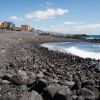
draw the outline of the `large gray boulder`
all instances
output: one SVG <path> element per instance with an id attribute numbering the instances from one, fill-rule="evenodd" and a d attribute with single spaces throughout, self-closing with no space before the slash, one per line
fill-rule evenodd
<path id="1" fill-rule="evenodd" d="M 45 100 L 53 99 L 56 93 L 60 90 L 61 86 L 60 85 L 55 83 L 56 84 L 51 84 L 47 87 L 43 89 L 43 96 Z"/>
<path id="2" fill-rule="evenodd" d="M 56 94 L 55 93 L 54 100 L 72 100 L 71 93 L 70 89 L 66 86 L 64 86 L 62 87 L 61 88 Z"/>
<path id="3" fill-rule="evenodd" d="M 95 95 L 96 99 L 98 99 L 100 94 L 99 90 L 93 86 L 89 85 L 88 85 L 84 87 L 92 91 Z"/>
<path id="4" fill-rule="evenodd" d="M 39 93 L 42 93 L 44 88 L 47 87 L 47 81 L 44 79 L 37 79 L 30 88 L 29 91 L 35 90 L 36 91 Z"/>
<path id="5" fill-rule="evenodd" d="M 22 94 L 22 96 L 17 100 L 43 100 L 42 96 L 35 91 L 30 92 L 26 93 L 26 92 Z"/>
<path id="6" fill-rule="evenodd" d="M 17 97 L 16 96 L 11 94 L 11 95 L 4 94 L 6 95 L 1 95 L 0 100 L 17 100 Z"/>
<path id="7" fill-rule="evenodd" d="M 91 89 L 83 88 L 78 91 L 79 93 L 79 95 L 81 95 L 87 100 L 96 100 L 97 98 L 95 94 L 96 93 L 94 93 L 90 90 Z"/>

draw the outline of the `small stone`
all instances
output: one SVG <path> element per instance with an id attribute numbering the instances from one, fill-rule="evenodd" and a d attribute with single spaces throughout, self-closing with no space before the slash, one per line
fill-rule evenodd
<path id="1" fill-rule="evenodd" d="M 85 100 L 83 96 L 78 96 L 77 99 L 74 100 Z"/>
<path id="2" fill-rule="evenodd" d="M 48 79 L 48 84 L 56 83 L 60 82 L 56 79 Z"/>
<path id="3" fill-rule="evenodd" d="M 39 78 L 43 78 L 44 76 L 43 72 L 41 72 L 36 75 L 38 79 Z"/>
<path id="4" fill-rule="evenodd" d="M 30 73 L 30 75 L 28 72 L 28 76 L 29 78 L 27 84 L 29 85 L 33 84 L 36 79 L 36 75 L 34 73 Z"/>
<path id="5" fill-rule="evenodd" d="M 78 95 L 73 95 L 72 98 L 74 100 L 76 100 L 77 96 Z"/>
<path id="6" fill-rule="evenodd" d="M 2 76 L 6 75 L 6 70 L 4 69 L 0 69 L 0 77 L 4 77 Z"/>
<path id="7" fill-rule="evenodd" d="M 26 72 L 21 70 L 17 70 L 19 71 L 17 72 L 19 76 L 22 76 L 20 77 L 24 80 L 26 80 L 30 77 L 28 77 Z"/>
<path id="8" fill-rule="evenodd" d="M 61 82 L 63 85 L 71 87 L 76 83 L 73 81 L 68 81 L 64 80 L 66 81 Z"/>
<path id="9" fill-rule="evenodd" d="M 3 83 L 3 81 L 0 77 L 0 85 L 4 84 Z"/>
<path id="10" fill-rule="evenodd" d="M 12 76 L 17 74 L 15 70 L 13 69 L 9 71 L 9 74 L 13 75 Z"/>
<path id="11" fill-rule="evenodd" d="M 17 97 L 14 95 L 9 95 L 5 94 L 7 95 L 1 95 L 1 96 L 0 100 L 17 100 Z"/>
<path id="12" fill-rule="evenodd" d="M 3 80 L 3 84 L 10 84 L 10 82 L 6 80 Z"/>
<path id="13" fill-rule="evenodd" d="M 20 89 L 23 91 L 27 90 L 27 86 L 25 85 L 20 85 Z"/>

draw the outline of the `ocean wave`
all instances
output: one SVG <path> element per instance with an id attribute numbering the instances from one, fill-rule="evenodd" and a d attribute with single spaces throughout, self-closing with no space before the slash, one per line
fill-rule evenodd
<path id="1" fill-rule="evenodd" d="M 86 49 L 80 48 L 80 46 L 78 47 L 78 45 L 76 46 L 75 45 L 72 45 L 72 43 L 71 42 L 68 42 L 68 44 L 71 43 L 70 46 L 67 47 L 66 46 L 60 46 L 59 43 L 45 43 L 41 45 L 41 46 L 48 48 L 50 50 L 60 51 L 60 52 L 69 53 L 84 58 L 100 59 L 100 52 L 95 52 L 95 51 L 93 51 L 93 48 L 92 48 L 92 50 L 88 51 L 88 45 L 87 45 L 87 50 Z M 100 45 L 91 45 L 91 47 L 93 47 L 94 46 L 96 50 L 97 48 L 100 48 Z M 66 45 L 67 45 L 67 42 Z M 74 42 L 73 43 L 74 43 Z M 61 44 L 61 43 L 60 43 Z M 80 45 L 80 44 L 79 44 Z M 82 44 L 81 44 L 82 45 Z"/>
<path id="2" fill-rule="evenodd" d="M 86 58 L 99 59 L 100 59 L 100 53 L 92 52 L 87 51 L 80 49 L 76 47 L 71 47 L 69 48 L 65 48 L 65 51 L 78 56 L 81 57 Z"/>

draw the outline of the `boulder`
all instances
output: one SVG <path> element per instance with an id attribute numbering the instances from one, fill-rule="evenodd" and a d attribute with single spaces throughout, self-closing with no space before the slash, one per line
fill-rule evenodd
<path id="1" fill-rule="evenodd" d="M 16 70 L 12 69 L 8 71 L 7 75 L 10 77 L 11 77 L 17 74 Z"/>
<path id="2" fill-rule="evenodd" d="M 27 85 L 30 86 L 33 84 L 36 79 L 36 75 L 35 74 L 31 72 L 31 73 L 28 72 L 27 74 L 29 78 L 28 77 Z"/>
<path id="3" fill-rule="evenodd" d="M 82 87 L 85 87 L 87 85 L 93 85 L 91 86 L 95 85 L 95 81 L 91 79 L 92 80 L 86 80 L 83 82 L 82 83 Z"/>
<path id="4" fill-rule="evenodd" d="M 39 93 L 41 93 L 46 86 L 47 88 L 47 81 L 44 79 L 37 79 L 30 88 L 29 91 L 35 90 L 36 91 Z"/>
<path id="5" fill-rule="evenodd" d="M 75 99 L 78 100 L 85 100 L 83 96 L 79 96 Z"/>
<path id="6" fill-rule="evenodd" d="M 50 78 L 47 80 L 48 84 L 56 83 L 60 82 L 56 79 L 52 79 Z"/>
<path id="7" fill-rule="evenodd" d="M 0 69 L 0 78 L 4 76 L 5 74 L 6 76 L 6 72 L 7 73 L 5 69 Z"/>
<path id="8" fill-rule="evenodd" d="M 24 79 L 19 75 L 14 75 L 14 76 L 10 78 L 9 76 L 9 82 L 10 80 L 13 84 L 18 85 L 26 85 L 27 81 L 26 80 L 22 80 Z"/>
<path id="9" fill-rule="evenodd" d="M 70 89 L 66 86 L 64 86 L 62 87 L 61 88 L 56 94 L 55 93 L 54 100 L 72 100 L 71 93 Z"/>
<path id="10" fill-rule="evenodd" d="M 26 93 L 26 92 L 21 95 L 21 98 L 20 96 L 18 100 L 43 100 L 42 96 L 37 93 L 36 91 L 34 91 L 30 92 Z"/>
<path id="11" fill-rule="evenodd" d="M 3 81 L 1 77 L 0 79 L 0 85 L 4 84 L 3 83 Z"/>
<path id="12" fill-rule="evenodd" d="M 67 81 L 65 80 L 61 82 L 62 85 L 71 87 L 76 83 L 73 81 Z"/>
<path id="13" fill-rule="evenodd" d="M 1 95 L 0 100 L 17 100 L 17 97 L 14 95 L 10 95 L 4 94 L 6 95 Z"/>
<path id="14" fill-rule="evenodd" d="M 28 76 L 26 72 L 21 70 L 18 70 L 17 74 L 23 79 L 21 80 L 28 80 L 29 77 Z"/>
<path id="15" fill-rule="evenodd" d="M 90 90 L 95 94 L 97 100 L 99 98 L 99 94 L 100 94 L 98 89 L 93 86 L 89 85 L 88 85 L 84 87 Z"/>
<path id="16" fill-rule="evenodd" d="M 27 86 L 25 85 L 20 85 L 20 89 L 23 91 L 26 91 L 27 90 Z"/>
<path id="17" fill-rule="evenodd" d="M 44 76 L 43 72 L 40 72 L 36 74 L 37 78 L 43 78 Z"/>
<path id="18" fill-rule="evenodd" d="M 60 90 L 61 86 L 58 84 L 53 84 L 55 83 L 51 84 L 47 87 L 43 89 L 43 98 L 46 100 L 53 99 L 56 93 Z"/>
<path id="19" fill-rule="evenodd" d="M 95 93 L 94 93 L 90 90 L 86 88 L 83 88 L 78 91 L 78 95 L 80 95 L 85 96 L 83 97 L 87 100 L 95 100 L 96 98 L 96 97 Z"/>
<path id="20" fill-rule="evenodd" d="M 76 81 L 75 79 L 75 84 L 72 86 L 71 90 L 76 90 L 81 89 L 81 82 L 77 79 Z"/>

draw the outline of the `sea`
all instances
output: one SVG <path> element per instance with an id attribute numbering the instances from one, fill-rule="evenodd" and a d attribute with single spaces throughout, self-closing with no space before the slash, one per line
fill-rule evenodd
<path id="1" fill-rule="evenodd" d="M 59 42 L 57 43 L 45 43 L 40 46 L 42 46 L 47 48 L 51 50 L 54 50 L 66 53 L 68 53 L 84 58 L 89 58 L 96 59 L 96 60 L 100 59 L 100 43 L 96 43 L 86 42 Z M 100 38 L 100 35 L 96 36 L 98 35 L 94 36 L 96 35 L 91 35 L 87 38 L 97 39 Z"/>
<path id="2" fill-rule="evenodd" d="M 92 39 L 100 39 L 100 35 L 85 35 L 87 36 L 83 36 L 83 38 Z"/>

